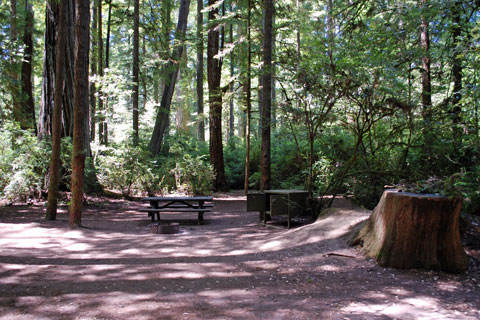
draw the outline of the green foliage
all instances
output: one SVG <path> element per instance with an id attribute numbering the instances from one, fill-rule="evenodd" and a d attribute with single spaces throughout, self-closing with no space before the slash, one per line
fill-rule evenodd
<path id="1" fill-rule="evenodd" d="M 29 132 L 21 130 L 18 125 L 11 122 L 6 122 L 4 126 L 0 131 L 0 196 L 13 201 L 17 199 L 25 201 L 33 193 L 38 196 L 44 187 L 51 152 L 49 146 L 44 142 L 38 142 L 36 137 Z"/>
<path id="2" fill-rule="evenodd" d="M 239 139 L 236 137 L 232 137 L 224 150 L 225 171 L 227 182 L 231 189 L 243 189 L 244 185 L 245 169 L 245 144 Z"/>
<path id="3" fill-rule="evenodd" d="M 100 150 L 101 155 L 97 156 L 96 166 L 99 180 L 102 185 L 109 189 L 119 191 L 125 195 L 129 195 L 142 193 L 151 194 L 158 192 L 162 193 L 169 189 L 168 180 L 168 167 L 161 165 L 157 167 L 157 160 L 152 160 L 149 153 L 145 148 L 119 144 L 114 146 L 105 147 Z"/>
<path id="4" fill-rule="evenodd" d="M 471 214 L 480 215 L 480 165 L 477 165 L 472 171 L 468 172 L 463 170 L 448 177 L 444 180 L 444 192 L 446 195 L 462 197 L 464 199 L 463 206 L 463 211 Z"/>
<path id="5" fill-rule="evenodd" d="M 214 180 L 214 173 L 212 165 L 209 164 L 206 156 L 192 156 L 186 153 L 181 160 L 177 162 L 175 168 L 171 170 L 175 176 L 178 191 L 184 191 L 189 194 L 196 195 L 207 195 L 211 193 L 212 189 L 212 184 Z"/>

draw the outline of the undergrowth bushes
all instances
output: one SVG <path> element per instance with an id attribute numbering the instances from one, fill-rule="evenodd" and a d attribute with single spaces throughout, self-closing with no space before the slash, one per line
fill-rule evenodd
<path id="1" fill-rule="evenodd" d="M 315 143 L 313 160 L 314 196 L 336 193 L 350 196 L 358 203 L 368 208 L 374 208 L 386 185 L 403 187 L 406 191 L 443 194 L 450 196 L 460 196 L 464 199 L 463 210 L 469 213 L 480 215 L 480 166 L 476 160 L 480 152 L 474 148 L 463 148 L 457 158 L 448 156 L 454 148 L 447 149 L 448 154 L 442 156 L 438 154 L 427 163 L 421 155 L 421 137 L 411 141 L 412 147 L 406 152 L 398 137 L 390 137 L 381 123 L 375 129 L 376 139 L 364 139 L 357 154 L 353 153 L 356 136 L 338 126 L 324 128 Z M 129 196 L 164 194 L 175 190 L 198 195 L 211 193 L 214 174 L 209 158 L 208 144 L 188 135 L 173 135 L 168 138 L 160 155 L 153 158 L 145 141 L 136 147 L 128 143 L 112 144 L 106 147 L 92 144 L 93 164 L 90 158 L 86 167 L 86 191 L 91 192 L 87 185 L 93 185 L 97 178 L 103 187 Z M 35 136 L 10 122 L 5 122 L 0 130 L 0 198 L 25 201 L 30 197 L 38 197 L 48 187 L 48 170 L 51 150 L 48 141 L 38 141 Z M 277 131 L 272 138 L 271 160 L 272 188 L 293 189 L 305 189 L 308 175 L 308 165 L 307 140 L 304 134 L 298 133 L 294 136 L 289 131 Z M 227 181 L 231 189 L 243 189 L 244 179 L 245 145 L 243 140 L 235 137 L 224 147 L 225 170 Z M 260 159 L 261 141 L 252 137 L 250 159 L 249 188 L 258 190 L 261 176 Z M 72 141 L 65 137 L 62 141 L 61 161 L 62 165 L 60 190 L 69 190 L 70 186 Z M 460 157 L 471 159 L 462 167 L 454 167 Z M 440 150 L 440 143 L 436 141 L 435 150 Z"/>

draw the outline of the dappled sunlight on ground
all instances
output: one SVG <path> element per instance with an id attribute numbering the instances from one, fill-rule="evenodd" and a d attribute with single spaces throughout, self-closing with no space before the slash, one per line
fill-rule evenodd
<path id="1" fill-rule="evenodd" d="M 57 221 L 48 222 L 43 219 L 44 207 L 0 208 L 0 319 L 94 319 L 310 319 L 479 319 L 480 288 L 477 282 L 478 274 L 450 275 L 425 271 L 405 271 L 380 268 L 353 249 L 347 247 L 341 237 L 353 225 L 367 217 L 369 212 L 351 208 L 333 209 L 314 223 L 289 230 L 282 227 L 263 226 L 258 220 L 258 213 L 245 211 L 245 196 L 236 193 L 216 195 L 213 212 L 205 215 L 205 225 L 196 225 L 196 214 L 164 214 L 162 219 L 181 223 L 181 233 L 172 235 L 150 234 L 147 214 L 136 211 L 143 203 L 117 201 L 90 204 L 83 216 L 83 229 L 69 230 L 66 214 L 60 214 Z"/>

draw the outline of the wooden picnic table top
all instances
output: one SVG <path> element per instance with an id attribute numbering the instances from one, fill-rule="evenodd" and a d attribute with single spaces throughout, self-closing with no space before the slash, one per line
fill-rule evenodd
<path id="1" fill-rule="evenodd" d="M 146 197 L 140 200 L 145 201 L 155 201 L 159 202 L 166 201 L 213 201 L 213 197 L 211 196 L 192 196 L 190 197 L 187 196 L 183 197 Z"/>

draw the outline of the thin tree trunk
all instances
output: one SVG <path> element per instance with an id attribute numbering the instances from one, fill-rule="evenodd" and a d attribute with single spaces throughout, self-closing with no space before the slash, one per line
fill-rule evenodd
<path id="1" fill-rule="evenodd" d="M 432 113 L 431 86 L 431 71 L 430 66 L 431 64 L 430 55 L 429 23 L 426 19 L 425 14 L 422 14 L 420 33 L 420 42 L 423 53 L 422 58 L 422 68 L 421 73 L 422 91 L 421 96 L 422 110 L 422 114 L 425 125 L 423 151 L 425 164 L 430 163 L 431 162 L 433 138 L 431 130 L 432 128 Z M 425 4 L 426 0 L 421 0 L 422 10 L 426 11 Z"/>
<path id="2" fill-rule="evenodd" d="M 133 143 L 135 146 L 138 145 L 139 134 L 138 129 L 139 123 L 139 109 L 138 111 L 139 99 L 139 0 L 134 0 L 134 21 L 133 56 L 133 95 L 132 100 L 133 104 L 132 108 L 133 118 Z"/>
<path id="3" fill-rule="evenodd" d="M 86 119 L 88 119 L 88 109 L 89 105 L 88 98 L 88 74 L 89 52 L 89 19 L 90 15 L 89 8 L 89 0 L 76 0 L 75 33 L 76 37 L 75 56 L 75 64 L 74 62 L 75 73 L 74 86 L 75 84 L 74 99 L 74 130 L 73 141 L 72 164 L 72 178 L 71 187 L 72 195 L 70 207 L 70 217 L 69 221 L 70 227 L 77 227 L 81 226 L 81 214 L 83 206 L 83 197 L 84 175 L 85 160 L 87 153 L 85 135 L 88 130 Z"/>
<path id="4" fill-rule="evenodd" d="M 18 47 L 17 42 L 18 38 L 17 27 L 17 0 L 10 0 L 10 40 L 14 45 L 15 51 L 9 54 L 9 60 L 12 70 L 11 69 L 8 76 L 11 78 L 10 87 L 11 99 L 13 110 L 13 116 L 16 122 L 20 123 L 23 126 L 21 122 L 25 117 L 21 114 L 20 93 L 20 89 L 18 85 L 19 75 L 18 64 L 15 52 L 18 51 Z"/>
<path id="5" fill-rule="evenodd" d="M 209 93 L 209 102 L 210 110 L 209 114 L 210 124 L 210 160 L 215 172 L 214 190 L 223 191 L 227 189 L 224 167 L 222 132 L 222 92 L 220 87 L 221 81 L 221 76 L 222 60 L 215 57 L 218 55 L 220 47 L 219 39 L 218 22 L 215 21 L 219 12 L 218 8 L 211 8 L 207 17 L 210 23 L 210 28 L 208 32 L 207 61 L 207 69 Z M 209 0 L 208 5 L 212 6 L 217 2 L 214 0 Z"/>
<path id="6" fill-rule="evenodd" d="M 98 14 L 97 15 L 98 1 L 100 0 L 94 0 L 92 6 L 92 21 L 91 28 L 92 32 L 91 37 L 91 57 L 90 68 L 91 76 L 95 76 L 97 73 L 97 68 L 98 64 L 96 51 L 97 45 L 97 38 L 96 38 Z M 95 94 L 96 92 L 96 88 L 95 81 L 91 81 L 90 84 L 89 95 L 90 93 L 90 140 L 94 142 L 96 132 L 95 128 L 96 122 L 95 118 L 96 108 L 96 98 Z"/>
<path id="7" fill-rule="evenodd" d="M 26 20 L 23 39 L 24 45 L 24 55 L 22 64 L 21 83 L 22 84 L 21 91 L 22 101 L 21 106 L 23 117 L 22 121 L 20 123 L 23 129 L 33 129 L 36 135 L 37 133 L 35 115 L 35 108 L 33 94 L 33 80 L 32 76 L 33 62 L 33 32 L 34 16 L 32 7 L 27 0 L 25 3 L 26 9 Z"/>
<path id="8" fill-rule="evenodd" d="M 272 62 L 271 72 L 272 76 L 271 83 L 271 100 L 272 98 L 271 107 L 271 127 L 274 132 L 276 131 L 277 125 L 277 111 L 276 88 L 276 83 L 275 78 L 276 70 L 275 63 Z M 275 27 L 273 27 L 272 34 L 272 60 L 275 61 L 276 41 L 276 32 Z M 272 19 L 273 26 L 275 26 L 275 14 Z"/>
<path id="9" fill-rule="evenodd" d="M 179 68 L 179 62 L 182 56 L 184 49 L 183 41 L 185 37 L 188 17 L 190 0 L 181 0 L 178 19 L 177 28 L 175 34 L 176 47 L 174 51 L 166 69 L 168 73 L 164 89 L 160 106 L 157 115 L 154 129 L 149 146 L 151 152 L 155 155 L 159 154 L 162 148 L 163 139 L 168 127 L 171 103 L 176 83 L 177 75 Z"/>
<path id="10" fill-rule="evenodd" d="M 107 28 L 106 40 L 105 57 L 105 66 L 108 70 L 109 66 L 110 48 L 111 24 L 111 19 L 112 13 L 111 15 L 112 8 L 112 4 L 113 0 L 108 0 L 109 7 L 108 8 Z"/>
<path id="11" fill-rule="evenodd" d="M 272 77 L 271 73 L 272 61 L 272 36 L 273 24 L 274 4 L 273 0 L 265 0 L 264 3 L 265 7 L 264 24 L 263 60 L 263 96 L 262 125 L 262 135 L 261 158 L 261 183 L 260 188 L 261 190 L 270 189 L 271 183 L 271 157 L 270 153 L 271 145 L 271 81 Z"/>
<path id="12" fill-rule="evenodd" d="M 262 133 L 262 128 L 263 122 L 262 124 L 263 106 L 263 96 L 264 76 L 262 71 L 258 75 L 258 83 L 257 94 L 258 112 L 259 118 L 258 122 L 257 135 L 261 137 Z"/>
<path id="13" fill-rule="evenodd" d="M 251 12 L 252 0 L 248 0 L 247 17 L 247 76 L 246 99 L 246 128 L 245 132 L 246 138 L 246 148 L 245 169 L 244 190 L 244 194 L 247 195 L 249 186 L 250 155 L 250 148 L 251 114 Z"/>
<path id="14" fill-rule="evenodd" d="M 229 109 L 229 132 L 228 136 L 230 140 L 234 135 L 234 97 L 233 92 L 234 94 L 234 88 L 233 81 L 231 81 L 229 87 L 230 94 Z M 231 79 L 233 79 L 234 73 L 234 55 L 233 50 L 230 55 L 230 75 Z M 230 27 L 229 32 L 230 43 L 233 44 L 233 23 L 230 23 Z M 233 10 L 232 5 L 231 6 L 231 10 Z"/>
<path id="15" fill-rule="evenodd" d="M 147 83 L 148 70 L 144 71 L 146 72 L 141 72 L 140 75 L 141 83 L 142 81 L 143 101 L 142 107 L 143 108 L 139 109 L 139 114 L 143 112 L 145 110 L 148 98 Z M 145 61 L 146 53 L 147 55 L 146 42 L 145 37 L 142 37 L 142 61 Z M 146 2 L 143 2 L 143 6 L 144 4 Z"/>
<path id="16" fill-rule="evenodd" d="M 105 67 L 108 71 L 109 68 L 110 54 L 110 48 L 111 28 L 112 8 L 112 4 L 113 0 L 109 0 L 108 2 L 109 6 L 108 8 L 107 29 L 105 49 Z M 103 120 L 103 141 L 105 145 L 108 145 L 109 138 L 108 137 L 108 123 L 106 119 L 105 113 L 109 110 L 109 99 L 110 98 L 106 97 L 104 103 L 105 101 Z"/>
<path id="17" fill-rule="evenodd" d="M 52 151 L 49 171 L 50 175 L 48 197 L 48 201 L 46 215 L 46 220 L 55 220 L 56 218 L 58 195 L 58 190 L 60 175 L 61 127 L 62 100 L 65 72 L 65 49 L 67 32 L 66 31 L 66 22 L 67 6 L 66 1 L 60 1 L 59 8 L 58 35 L 56 47 L 55 89 L 54 106 L 52 120 Z"/>
<path id="18" fill-rule="evenodd" d="M 102 23 L 102 0 L 98 0 L 98 8 L 97 12 L 98 16 L 98 59 L 98 74 L 101 80 L 104 74 L 103 63 L 103 46 Z M 102 87 L 99 88 L 98 109 L 98 138 L 99 144 L 105 144 L 104 137 L 104 124 L 105 120 L 103 102 L 103 92 Z"/>
<path id="19" fill-rule="evenodd" d="M 461 114 L 462 84 L 462 60 L 459 56 L 461 49 L 462 51 L 461 42 L 461 12 L 461 2 L 457 0 L 452 7 L 452 17 L 453 21 L 452 40 L 454 49 L 453 52 L 452 70 L 453 90 L 452 109 L 451 109 L 453 124 L 453 133 L 455 154 L 457 154 L 460 148 L 462 131 L 460 127 L 461 123 Z"/>
<path id="20" fill-rule="evenodd" d="M 204 50 L 203 33 L 203 16 L 202 12 L 203 8 L 203 0 L 197 0 L 197 48 L 196 46 L 197 54 L 197 59 L 196 82 L 197 101 L 198 127 L 198 133 L 197 133 L 199 141 L 205 141 L 205 131 L 204 108 L 204 91 L 203 87 L 204 65 L 204 59 L 203 54 Z"/>
<path id="21" fill-rule="evenodd" d="M 12 42 L 16 42 L 17 40 L 17 25 L 16 21 L 17 15 L 17 1 L 15 0 L 10 0 L 10 37 Z"/>

